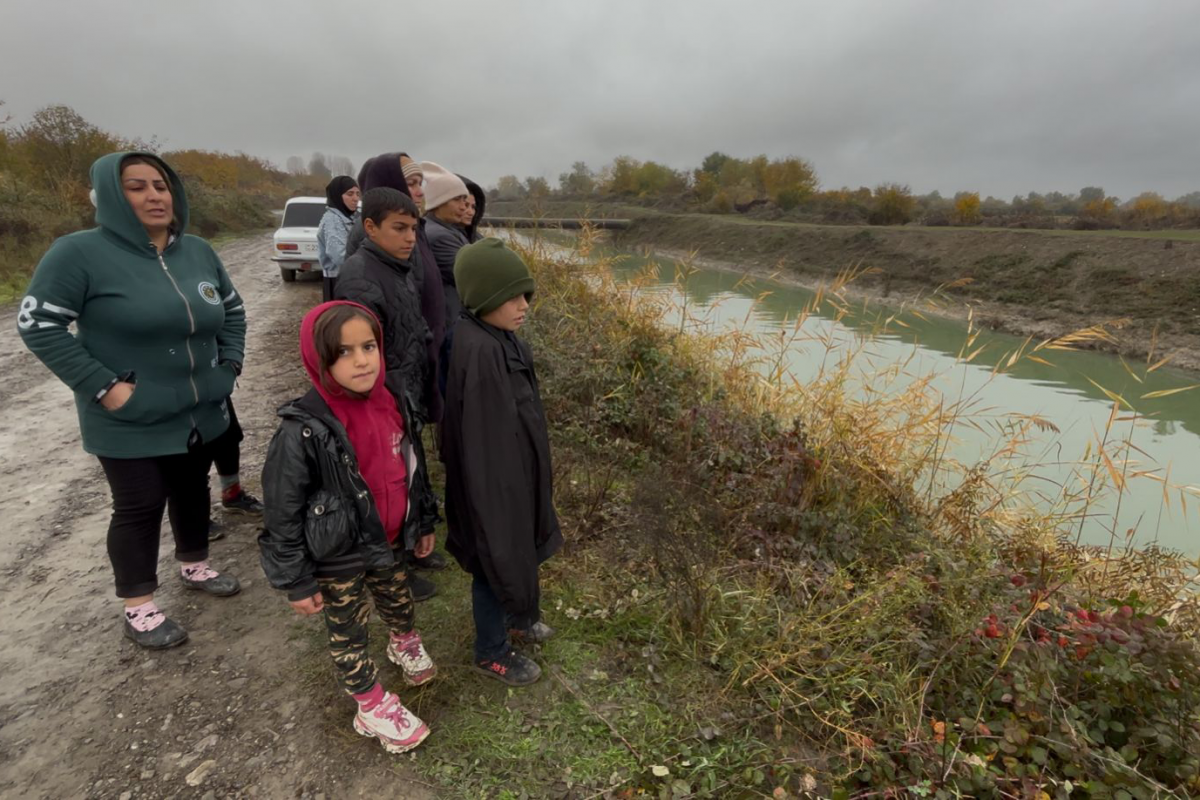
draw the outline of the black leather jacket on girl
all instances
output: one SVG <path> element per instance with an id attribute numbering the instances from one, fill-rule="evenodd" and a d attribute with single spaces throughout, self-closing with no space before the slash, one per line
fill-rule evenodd
<path id="1" fill-rule="evenodd" d="M 343 427 L 315 388 L 302 397 L 281 407 L 277 414 L 283 419 L 269 446 L 262 478 L 264 494 L 264 529 L 259 537 L 261 564 L 271 585 L 288 593 L 288 600 L 302 600 L 318 592 L 317 577 L 343 577 L 390 565 L 395 561 L 369 487 L 360 473 L 357 458 Z M 418 516 L 410 507 L 401 536 L 409 549 L 417 542 Z M 410 487 L 417 472 L 411 444 L 407 435 L 402 443 Z M 406 431 L 409 422 L 403 413 Z"/>

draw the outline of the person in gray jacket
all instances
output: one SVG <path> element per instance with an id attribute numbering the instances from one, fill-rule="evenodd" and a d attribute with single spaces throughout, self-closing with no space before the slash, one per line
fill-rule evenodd
<path id="1" fill-rule="evenodd" d="M 337 176 L 330 181 L 326 188 L 327 208 L 319 224 L 317 236 L 319 262 L 321 266 L 323 278 L 323 301 L 328 302 L 334 298 L 335 285 L 341 266 L 347 255 L 346 251 L 348 238 L 355 221 L 361 193 L 358 183 L 349 176 Z"/>
<path id="2" fill-rule="evenodd" d="M 460 249 L 470 243 L 467 233 L 462 224 L 471 195 L 464 181 L 458 176 L 433 162 L 422 162 L 421 167 L 425 177 L 426 219 L 426 234 L 441 276 L 445 301 L 445 319 L 448 330 L 458 318 L 462 308 L 455 282 L 453 270 L 456 257 Z"/>

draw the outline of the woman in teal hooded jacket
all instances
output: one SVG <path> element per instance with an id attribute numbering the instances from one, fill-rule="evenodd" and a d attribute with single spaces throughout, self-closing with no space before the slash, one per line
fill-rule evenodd
<path id="1" fill-rule="evenodd" d="M 84 450 L 98 456 L 112 490 L 113 510 L 106 543 L 115 574 L 117 595 L 125 600 L 124 632 L 139 645 L 154 648 L 175 646 L 188 638 L 185 630 L 160 612 L 154 603 L 162 513 L 167 506 L 184 586 L 221 596 L 237 593 L 238 580 L 213 570 L 208 563 L 208 445 L 229 427 L 228 400 L 243 362 L 246 325 L 244 305 L 216 253 L 203 239 L 185 234 L 189 211 L 182 181 L 162 160 L 150 153 L 126 152 L 100 157 L 90 169 L 97 227 L 58 238 L 40 262 L 18 311 L 18 330 L 29 349 L 74 392 Z"/>

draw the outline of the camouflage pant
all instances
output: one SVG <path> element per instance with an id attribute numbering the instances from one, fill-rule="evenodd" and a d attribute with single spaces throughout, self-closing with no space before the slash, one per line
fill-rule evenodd
<path id="1" fill-rule="evenodd" d="M 324 617 L 328 631 L 330 651 L 343 686 L 352 695 L 370 690 L 377 681 L 377 667 L 367 652 L 368 640 L 369 594 L 379 615 L 393 634 L 407 633 L 413 629 L 413 604 L 404 564 L 399 563 L 383 569 L 368 571 L 349 578 L 319 579 L 324 602 Z"/>

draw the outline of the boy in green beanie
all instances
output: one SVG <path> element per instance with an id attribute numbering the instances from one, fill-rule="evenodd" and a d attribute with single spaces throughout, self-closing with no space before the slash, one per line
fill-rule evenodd
<path id="1" fill-rule="evenodd" d="M 535 282 L 523 260 L 496 238 L 487 238 L 460 249 L 453 269 L 464 309 L 454 331 L 454 341 L 447 367 L 446 408 L 441 428 L 441 453 L 446 466 L 447 549 L 473 578 L 472 593 L 476 632 L 474 668 L 509 685 L 529 685 L 540 678 L 539 665 L 512 648 L 509 632 L 528 642 L 544 642 L 554 631 L 540 621 L 538 565 L 560 549 L 563 539 L 552 501 L 552 472 L 547 426 L 530 348 L 514 334 L 525 321 Z"/>

